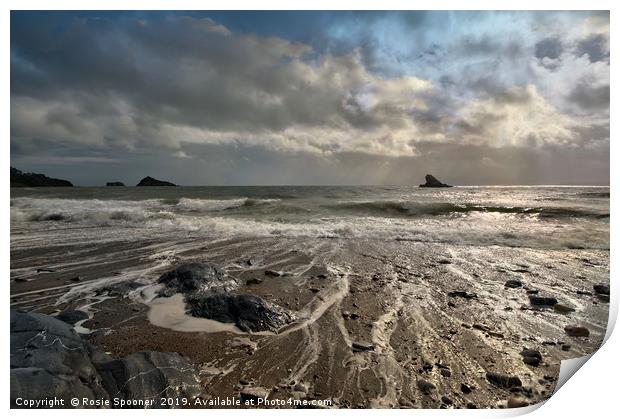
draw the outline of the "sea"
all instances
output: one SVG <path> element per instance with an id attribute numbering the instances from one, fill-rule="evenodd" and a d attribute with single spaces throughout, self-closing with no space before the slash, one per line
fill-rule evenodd
<path id="1" fill-rule="evenodd" d="M 12 249 L 56 243 L 92 243 L 120 240 L 170 240 L 192 238 L 274 237 L 358 240 L 369 239 L 392 241 L 440 243 L 454 245 L 499 246 L 556 249 L 609 249 L 610 187 L 554 186 L 475 186 L 444 188 L 423 188 L 407 186 L 229 186 L 225 187 L 84 187 L 62 188 L 12 188 L 10 202 Z"/>

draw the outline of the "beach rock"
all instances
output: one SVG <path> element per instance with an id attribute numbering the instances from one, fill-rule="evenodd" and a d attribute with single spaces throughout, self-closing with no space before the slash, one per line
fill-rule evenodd
<path id="1" fill-rule="evenodd" d="M 542 360 L 542 356 L 540 352 L 537 350 L 530 349 L 526 349 L 522 351 L 521 350 L 520 354 L 523 358 L 523 362 L 526 364 L 534 366 L 538 366 Z"/>
<path id="2" fill-rule="evenodd" d="M 26 173 L 12 167 L 10 169 L 10 186 L 13 187 L 73 187 L 72 183 L 66 180 L 51 178 L 43 174 L 33 173 Z"/>
<path id="3" fill-rule="evenodd" d="M 246 285 L 258 285 L 262 283 L 263 281 L 262 279 L 258 278 L 251 278 L 246 281 Z"/>
<path id="4" fill-rule="evenodd" d="M 193 297 L 210 293 L 219 293 L 232 291 L 239 287 L 239 281 L 222 270 L 206 263 L 189 263 L 180 266 L 164 274 L 159 278 L 158 282 L 167 286 L 160 291 L 160 296 L 171 296 L 177 293 L 189 294 Z"/>
<path id="5" fill-rule="evenodd" d="M 507 282 L 503 285 L 507 288 L 519 288 L 523 286 L 523 284 L 521 281 L 514 279 L 510 279 L 512 280 L 505 281 Z"/>
<path id="6" fill-rule="evenodd" d="M 512 396 L 514 397 L 510 397 L 507 401 L 507 407 L 510 408 L 516 408 L 525 407 L 529 405 L 527 401 L 519 397 Z"/>
<path id="7" fill-rule="evenodd" d="M 215 294 L 204 297 L 192 298 L 186 303 L 192 316 L 210 319 L 226 323 L 233 323 L 244 332 L 270 331 L 275 332 L 282 327 L 293 322 L 295 318 L 294 314 L 286 309 L 268 302 L 257 296 L 248 294 Z"/>
<path id="8" fill-rule="evenodd" d="M 447 396 L 445 396 L 445 395 L 441 397 L 441 401 L 446 405 L 451 405 L 453 404 L 453 400 Z"/>
<path id="9" fill-rule="evenodd" d="M 487 372 L 486 377 L 489 382 L 494 385 L 498 387 L 508 389 L 516 387 L 521 387 L 522 383 L 518 376 L 510 376 L 498 373 L 492 372 Z"/>
<path id="10" fill-rule="evenodd" d="M 107 182 L 106 185 L 108 187 L 123 187 L 126 185 L 122 182 Z"/>
<path id="11" fill-rule="evenodd" d="M 166 181 L 158 180 L 153 178 L 149 176 L 148 176 L 139 181 L 141 182 L 139 182 L 136 186 L 178 186 L 173 183 Z"/>
<path id="12" fill-rule="evenodd" d="M 417 387 L 423 394 L 428 395 L 432 393 L 436 388 L 436 386 L 432 383 L 426 380 L 422 379 L 418 379 L 416 385 L 417 383 Z"/>
<path id="13" fill-rule="evenodd" d="M 64 401 L 64 405 L 69 407 L 71 398 L 109 400 L 114 397 L 139 400 L 152 399 L 157 407 L 160 397 L 197 397 L 201 390 L 194 368 L 177 353 L 144 352 L 132 354 L 120 359 L 115 359 L 98 350 L 78 335 L 69 324 L 44 314 L 11 311 L 10 334 L 10 398 L 12 407 L 16 407 L 15 402 L 16 398 L 39 400 L 56 397 Z"/>
<path id="14" fill-rule="evenodd" d="M 229 342 L 229 346 L 232 348 L 240 348 L 245 349 L 249 352 L 254 352 L 257 348 L 257 343 L 253 341 L 248 338 L 242 337 L 235 337 Z"/>
<path id="15" fill-rule="evenodd" d="M 529 295 L 528 297 L 531 305 L 540 306 L 553 306 L 558 303 L 557 299 L 553 297 L 543 297 L 535 295 Z"/>
<path id="16" fill-rule="evenodd" d="M 571 345 L 569 344 L 564 344 L 561 346 L 561 350 L 564 351 L 569 351 L 571 349 Z"/>
<path id="17" fill-rule="evenodd" d="M 271 270 L 267 270 L 263 273 L 267 276 L 277 277 L 281 276 L 281 273 L 277 271 Z"/>
<path id="18" fill-rule="evenodd" d="M 473 390 L 471 387 L 464 383 L 462 383 L 461 382 L 460 389 L 463 394 L 470 394 Z"/>
<path id="19" fill-rule="evenodd" d="M 160 398 L 175 397 L 193 398 L 200 394 L 201 388 L 194 368 L 180 355 L 176 353 L 148 352 L 141 352 L 131 354 L 122 358 L 96 364 L 101 377 L 103 385 L 109 394 L 129 400 L 141 400 L 153 398 L 155 406 L 159 406 Z"/>
<path id="20" fill-rule="evenodd" d="M 599 284 L 595 285 L 594 284 L 593 288 L 596 293 L 601 295 L 605 295 L 609 296 L 610 294 L 610 289 L 609 285 Z"/>
<path id="21" fill-rule="evenodd" d="M 374 344 L 363 341 L 357 341 L 352 343 L 351 345 L 353 352 L 362 352 L 373 351 L 375 347 Z"/>
<path id="22" fill-rule="evenodd" d="M 561 314 L 568 314 L 575 311 L 575 309 L 566 305 L 558 303 L 553 306 L 554 311 L 555 311 Z"/>
<path id="23" fill-rule="evenodd" d="M 564 329 L 567 335 L 574 337 L 588 337 L 590 333 L 588 329 L 585 327 L 581 326 L 569 325 L 570 326 L 565 326 Z"/>
<path id="24" fill-rule="evenodd" d="M 427 174 L 425 177 L 425 181 L 427 181 L 423 184 L 419 185 L 419 187 L 451 187 L 451 185 L 448 185 L 441 182 L 431 174 Z"/>
<path id="25" fill-rule="evenodd" d="M 10 398 L 13 408 L 16 398 L 20 397 L 26 399 L 37 400 L 56 397 L 65 401 L 65 405 L 69 405 L 69 400 L 73 397 L 101 398 L 108 399 L 108 395 L 102 386 L 100 376 L 93 363 L 91 357 L 95 351 L 93 347 L 82 339 L 69 324 L 44 314 L 10 311 Z"/>
<path id="26" fill-rule="evenodd" d="M 269 396 L 269 392 L 267 389 L 260 387 L 248 387 L 240 390 L 240 399 L 242 403 L 249 401 L 257 402 L 261 399 L 265 399 Z"/>
<path id="27" fill-rule="evenodd" d="M 70 310 L 65 310 L 58 314 L 56 318 L 62 321 L 71 325 L 75 325 L 78 322 L 82 320 L 88 319 L 88 314 L 80 310 L 72 310 L 68 309 Z"/>
<path id="28" fill-rule="evenodd" d="M 477 298 L 477 294 L 473 293 L 469 293 L 465 291 L 457 290 L 448 293 L 448 296 L 453 298 L 458 297 L 466 299 L 470 299 Z"/>

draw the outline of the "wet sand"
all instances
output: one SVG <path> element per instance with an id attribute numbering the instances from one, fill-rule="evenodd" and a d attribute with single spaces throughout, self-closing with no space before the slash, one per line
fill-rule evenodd
<path id="1" fill-rule="evenodd" d="M 96 346 L 118 356 L 144 350 L 180 352 L 200 369 L 205 398 L 237 397 L 245 387 L 264 387 L 273 399 L 331 399 L 335 407 L 449 407 L 470 408 L 505 407 L 509 398 L 532 405 L 549 397 L 555 388 L 561 360 L 589 354 L 601 345 L 607 323 L 608 303 L 593 292 L 593 284 L 609 284 L 609 251 L 572 249 L 552 250 L 490 246 L 461 246 L 401 241 L 267 238 L 199 241 L 190 238 L 172 243 L 119 241 L 106 243 L 11 248 L 11 307 L 54 314 L 69 307 L 86 311 L 91 318 L 78 324 Z M 175 266 L 190 261 L 213 263 L 242 280 L 241 292 L 254 294 L 297 313 L 300 320 L 276 333 L 245 334 L 230 324 L 191 318 L 183 313 L 181 294 L 166 300 L 154 298 L 153 287 L 160 275 Z M 531 306 L 530 296 L 552 297 L 575 311 L 565 314 L 553 308 Z M 504 388 L 488 379 L 488 372 L 518 377 L 523 385 Z M 525 364 L 520 351 L 533 348 L 543 354 L 539 366 Z M 563 327 L 570 325 L 586 326 L 591 334 L 588 338 L 568 336 Z M 521 281 L 519 289 L 504 286 L 508 279 Z M 36 272 L 40 267 L 52 267 L 56 272 Z M 355 343 L 370 350 L 352 351 Z M 280 276 L 266 275 L 267 270 L 279 272 Z"/>

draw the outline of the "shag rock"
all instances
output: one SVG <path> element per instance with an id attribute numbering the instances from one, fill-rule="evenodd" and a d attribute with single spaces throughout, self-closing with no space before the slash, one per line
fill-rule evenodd
<path id="1" fill-rule="evenodd" d="M 33 173 L 26 173 L 12 167 L 10 169 L 10 179 L 11 187 L 73 187 L 72 183 L 66 180 L 51 178 L 43 174 Z"/>
<path id="2" fill-rule="evenodd" d="M 425 179 L 426 183 L 418 186 L 422 187 L 451 187 L 451 185 L 448 185 L 441 182 L 431 174 L 426 174 Z"/>
<path id="3" fill-rule="evenodd" d="M 123 187 L 126 185 L 122 182 L 107 182 L 106 185 L 108 187 Z"/>
<path id="4" fill-rule="evenodd" d="M 275 304 L 268 302 L 257 296 L 248 294 L 214 294 L 206 297 L 190 299 L 187 304 L 191 316 L 210 319 L 226 323 L 233 323 L 244 332 L 255 332 L 266 331 L 277 332 L 280 328 L 293 322 L 296 318 L 291 312 Z"/>
<path id="5" fill-rule="evenodd" d="M 510 376 L 502 374 L 491 372 L 487 372 L 486 377 L 489 382 L 495 386 L 503 388 L 508 389 L 516 387 L 521 387 L 522 383 L 518 376 Z"/>
<path id="6" fill-rule="evenodd" d="M 10 399 L 12 407 L 17 407 L 16 399 L 42 400 L 56 397 L 64 402 L 64 407 L 71 407 L 70 398 L 108 400 L 117 397 L 140 400 L 152 400 L 152 406 L 158 406 L 161 397 L 198 397 L 201 388 L 194 368 L 177 353 L 146 352 L 132 354 L 124 358 L 115 359 L 98 350 L 79 336 L 69 324 L 44 314 L 11 311 L 10 330 Z"/>
<path id="7" fill-rule="evenodd" d="M 536 306 L 553 306 L 558 303 L 557 299 L 553 297 L 543 297 L 535 295 L 529 295 L 530 304 Z"/>
<path id="8" fill-rule="evenodd" d="M 229 275 L 224 271 L 211 265 L 203 263 L 190 263 L 181 265 L 174 269 L 164 274 L 159 278 L 158 282 L 166 287 L 160 291 L 160 296 L 171 296 L 178 293 L 190 294 L 195 297 L 199 295 L 206 295 L 209 293 L 224 293 L 232 291 L 239 287 L 239 282 L 236 278 Z"/>
<path id="9" fill-rule="evenodd" d="M 149 176 L 148 176 L 144 178 L 136 185 L 139 186 L 178 186 L 173 183 L 166 181 L 158 180 L 153 178 Z"/>
<path id="10" fill-rule="evenodd" d="M 564 329 L 567 335 L 575 337 L 588 337 L 590 333 L 588 329 L 586 327 L 580 326 L 568 325 L 570 326 L 565 326 Z"/>
<path id="11" fill-rule="evenodd" d="M 70 310 L 65 310 L 58 314 L 56 318 L 62 321 L 71 325 L 75 325 L 78 322 L 82 320 L 88 319 L 88 314 L 80 310 L 72 310 L 68 309 Z"/>
<path id="12" fill-rule="evenodd" d="M 609 296 L 610 294 L 610 289 L 609 285 L 599 284 L 595 285 L 594 284 L 593 288 L 596 293 L 601 295 L 605 295 Z"/>

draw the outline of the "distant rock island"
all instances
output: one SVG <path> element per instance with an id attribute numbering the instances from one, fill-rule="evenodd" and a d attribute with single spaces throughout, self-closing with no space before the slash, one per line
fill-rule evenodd
<path id="1" fill-rule="evenodd" d="M 66 180 L 51 178 L 43 174 L 33 173 L 26 173 L 12 167 L 10 169 L 10 179 L 11 187 L 73 187 L 72 183 Z"/>
<path id="2" fill-rule="evenodd" d="M 441 182 L 431 174 L 427 174 L 425 177 L 426 183 L 424 184 L 419 185 L 419 187 L 452 187 L 452 185 L 445 184 Z"/>
<path id="3" fill-rule="evenodd" d="M 126 185 L 122 182 L 108 182 L 107 181 L 106 186 L 111 187 L 122 187 Z"/>
<path id="4" fill-rule="evenodd" d="M 148 176 L 144 178 L 136 185 L 139 186 L 178 186 L 173 183 L 166 181 L 158 180 L 153 178 L 149 176 Z"/>

